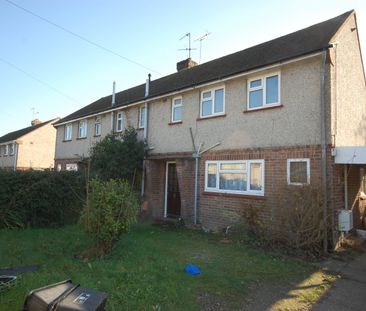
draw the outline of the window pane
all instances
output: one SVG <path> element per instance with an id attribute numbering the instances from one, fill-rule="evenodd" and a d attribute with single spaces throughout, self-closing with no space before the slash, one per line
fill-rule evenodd
<path id="1" fill-rule="evenodd" d="M 218 89 L 220 90 L 215 90 L 215 96 L 214 113 L 224 112 L 224 90 L 222 89 Z"/>
<path id="2" fill-rule="evenodd" d="M 145 107 L 141 107 L 143 108 L 140 108 L 140 120 L 139 127 L 141 128 L 145 127 Z"/>
<path id="3" fill-rule="evenodd" d="M 203 96 L 203 99 L 210 98 L 211 96 L 211 91 L 207 92 L 204 92 L 202 96 Z"/>
<path id="4" fill-rule="evenodd" d="M 208 101 L 203 101 L 202 106 L 202 116 L 207 116 L 212 114 L 212 100 L 206 100 Z"/>
<path id="5" fill-rule="evenodd" d="M 250 166 L 250 190 L 254 190 L 261 191 L 262 189 L 262 165 L 259 163 L 251 163 Z"/>
<path id="6" fill-rule="evenodd" d="M 266 103 L 268 104 L 277 103 L 278 101 L 278 76 L 276 76 L 278 75 L 266 78 Z"/>
<path id="7" fill-rule="evenodd" d="M 262 85 L 261 79 L 257 80 L 255 80 L 250 82 L 250 88 L 259 87 Z"/>
<path id="8" fill-rule="evenodd" d="M 207 175 L 207 187 L 212 188 L 216 188 L 216 175 L 217 165 L 215 164 L 208 164 Z"/>
<path id="9" fill-rule="evenodd" d="M 119 119 L 117 121 L 117 131 L 121 131 L 122 129 L 122 121 L 123 120 Z"/>
<path id="10" fill-rule="evenodd" d="M 182 99 L 175 99 L 174 102 L 174 106 L 179 105 L 183 104 L 182 103 Z"/>
<path id="11" fill-rule="evenodd" d="M 177 121 L 182 120 L 182 108 L 180 105 L 179 107 L 175 107 L 173 113 L 173 121 Z"/>
<path id="12" fill-rule="evenodd" d="M 224 163 L 220 164 L 220 170 L 242 170 L 242 171 L 246 169 L 246 164 L 244 163 Z"/>
<path id="13" fill-rule="evenodd" d="M 301 161 L 303 162 L 290 162 L 290 183 L 302 183 L 306 184 L 307 182 L 307 162 L 305 161 Z"/>
<path id="14" fill-rule="evenodd" d="M 247 187 L 247 175 L 243 173 L 242 174 L 234 173 L 220 173 L 219 188 L 223 190 L 231 190 L 242 191 L 246 191 Z"/>
<path id="15" fill-rule="evenodd" d="M 263 105 L 263 91 L 261 88 L 260 90 L 252 91 L 250 91 L 249 96 L 249 108 L 253 108 L 260 107 Z"/>

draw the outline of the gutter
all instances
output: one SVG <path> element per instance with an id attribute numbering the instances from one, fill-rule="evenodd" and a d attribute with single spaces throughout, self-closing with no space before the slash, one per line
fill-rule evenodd
<path id="1" fill-rule="evenodd" d="M 137 106 L 145 103 L 147 99 L 150 101 L 157 100 L 189 91 L 219 83 L 227 81 L 259 72 L 272 69 L 299 61 L 304 60 L 318 56 L 323 53 L 320 51 L 314 51 L 309 54 L 285 61 L 280 61 L 271 65 L 269 65 L 237 74 L 232 75 L 228 77 L 219 78 L 212 81 L 200 84 L 196 84 L 190 87 L 180 89 L 159 95 L 153 96 L 149 98 L 145 98 L 136 102 L 133 102 L 129 104 L 111 109 L 107 109 L 99 112 L 93 113 L 89 115 L 85 115 L 77 118 L 68 120 L 54 125 L 56 127 L 69 123 L 74 122 L 95 116 L 105 114 L 112 111 L 121 110 L 129 108 L 133 106 Z M 330 44 L 327 48 L 331 47 Z"/>

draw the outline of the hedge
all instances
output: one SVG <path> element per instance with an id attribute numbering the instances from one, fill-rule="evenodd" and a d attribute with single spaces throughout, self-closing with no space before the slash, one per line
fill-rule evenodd
<path id="1" fill-rule="evenodd" d="M 0 228 L 35 227 L 56 227 L 77 222 L 81 211 L 85 201 L 85 179 L 82 172 L 64 172 L 42 171 L 17 171 L 15 172 L 0 170 Z"/>

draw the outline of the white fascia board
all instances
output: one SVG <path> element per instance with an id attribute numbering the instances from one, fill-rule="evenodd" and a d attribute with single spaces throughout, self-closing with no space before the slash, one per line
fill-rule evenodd
<path id="1" fill-rule="evenodd" d="M 334 148 L 335 158 L 335 163 L 338 164 L 366 164 L 366 146 L 348 146 L 344 147 L 338 147 Z"/>

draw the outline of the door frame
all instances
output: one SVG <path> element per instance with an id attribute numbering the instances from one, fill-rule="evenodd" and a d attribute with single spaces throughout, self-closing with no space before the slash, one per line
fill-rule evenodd
<path id="1" fill-rule="evenodd" d="M 168 186 L 168 170 L 169 164 L 176 164 L 176 161 L 168 161 L 166 162 L 165 179 L 165 188 L 164 211 L 164 218 L 167 218 L 167 202 Z"/>

